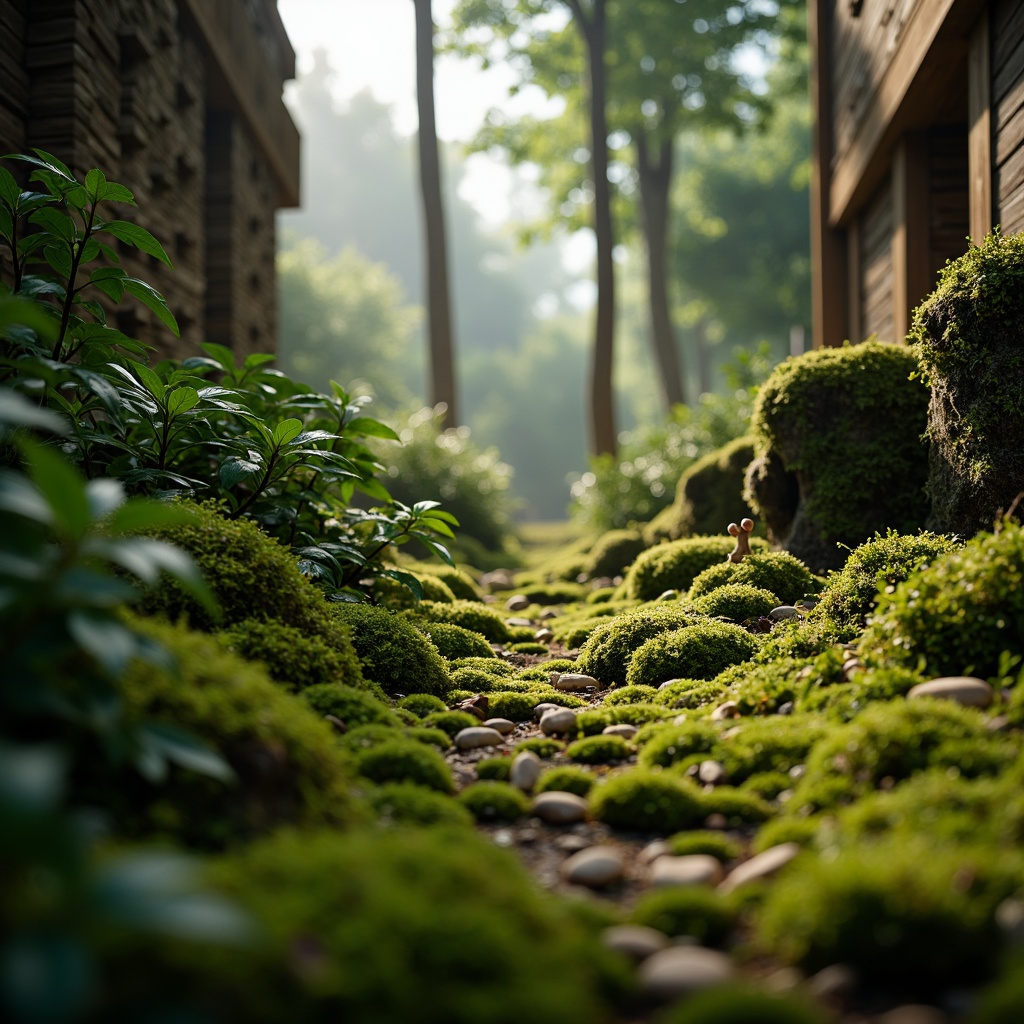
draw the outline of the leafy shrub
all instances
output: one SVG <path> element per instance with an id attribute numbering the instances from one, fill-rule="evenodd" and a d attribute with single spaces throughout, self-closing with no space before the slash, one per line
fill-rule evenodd
<path id="1" fill-rule="evenodd" d="M 605 706 L 617 706 L 652 702 L 656 700 L 658 693 L 656 688 L 649 686 L 633 686 L 621 688 L 607 695 L 603 702 Z"/>
<path id="2" fill-rule="evenodd" d="M 717 680 L 703 680 L 679 679 L 659 688 L 656 701 L 669 709 L 681 709 L 694 710 L 716 702 L 725 691 L 725 686 Z"/>
<path id="3" fill-rule="evenodd" d="M 579 671 L 595 678 L 607 685 L 623 685 L 626 681 L 630 661 L 636 649 L 645 641 L 663 632 L 692 624 L 696 620 L 693 615 L 676 605 L 667 605 L 633 611 L 603 622 L 595 628 L 581 650 L 577 663 Z"/>
<path id="4" fill-rule="evenodd" d="M 430 713 L 422 720 L 425 727 L 440 729 L 452 740 L 458 732 L 465 728 L 474 727 L 480 725 L 480 720 L 467 712 L 455 710 Z"/>
<path id="5" fill-rule="evenodd" d="M 688 538 L 655 546 L 642 553 L 631 566 L 624 582 L 625 592 L 630 599 L 645 601 L 655 600 L 663 593 L 672 589 L 685 594 L 699 574 L 709 567 L 723 562 L 735 546 L 735 541 L 724 533 L 723 525 L 723 534 L 719 536 Z M 767 545 L 757 537 L 751 540 L 752 551 L 766 550 Z"/>
<path id="6" fill-rule="evenodd" d="M 726 942 L 730 935 L 735 922 L 735 916 L 726 903 L 713 891 L 700 886 L 673 886 L 649 893 L 641 898 L 631 915 L 632 922 L 654 928 L 669 936 L 691 936 L 702 946 L 719 946 Z"/>
<path id="7" fill-rule="evenodd" d="M 781 602 L 774 593 L 762 588 L 745 584 L 725 584 L 697 599 L 694 603 L 694 610 L 701 614 L 711 617 L 724 617 L 740 622 L 766 615 Z"/>
<path id="8" fill-rule="evenodd" d="M 639 758 L 640 764 L 646 767 L 668 767 L 696 754 L 708 754 L 715 749 L 719 741 L 719 731 L 708 721 L 689 721 L 678 725 L 672 725 L 660 730 L 642 746 Z"/>
<path id="9" fill-rule="evenodd" d="M 452 603 L 435 603 L 427 601 L 421 602 L 415 610 L 416 616 L 434 622 L 442 622 L 454 624 L 481 635 L 491 642 L 498 643 L 505 643 L 512 639 L 509 628 L 499 614 L 480 602 L 457 600 Z"/>
<path id="10" fill-rule="evenodd" d="M 713 831 L 689 831 L 670 836 L 667 842 L 671 853 L 676 856 L 683 856 L 701 854 L 712 856 L 724 863 L 739 859 L 743 851 L 740 843 L 721 832 Z"/>
<path id="11" fill-rule="evenodd" d="M 447 796 L 412 782 L 386 783 L 374 788 L 368 795 L 368 801 L 378 816 L 378 820 L 386 824 L 426 826 L 456 826 L 472 824 L 472 817 L 465 808 Z"/>
<path id="12" fill-rule="evenodd" d="M 998 533 L 979 535 L 959 549 L 940 556 L 929 566 L 914 572 L 890 594 L 882 595 L 872 623 L 865 635 L 864 648 L 878 652 L 880 658 L 910 667 L 920 666 L 933 676 L 971 674 L 983 677 L 1001 675 L 1002 652 L 1019 653 L 1024 647 L 1024 527 L 1007 522 Z"/>
<path id="13" fill-rule="evenodd" d="M 530 801 L 522 791 L 508 783 L 497 781 L 476 782 L 465 788 L 459 795 L 458 800 L 479 822 L 512 822 L 525 815 L 530 810 Z"/>
<path id="14" fill-rule="evenodd" d="M 927 476 L 927 451 L 920 439 L 926 423 L 929 394 L 920 380 L 911 379 L 918 365 L 914 352 L 902 346 L 870 341 L 858 345 L 818 349 L 779 364 L 759 391 L 752 419 L 756 458 L 747 471 L 747 497 L 765 518 L 770 540 L 819 570 L 838 566 L 843 561 L 837 545 L 857 546 L 877 531 L 891 527 L 905 533 L 923 526 L 928 513 L 924 487 Z M 789 603 L 793 602 L 782 591 L 774 590 Z"/>
<path id="15" fill-rule="evenodd" d="M 508 782 L 509 778 L 512 758 L 505 756 L 484 759 L 477 762 L 475 766 L 478 778 L 482 780 Z"/>
<path id="16" fill-rule="evenodd" d="M 587 737 L 570 744 L 566 752 L 570 759 L 577 762 L 588 764 L 606 764 L 627 759 L 632 752 L 632 748 L 622 737 L 613 735 L 601 735 Z"/>
<path id="17" fill-rule="evenodd" d="M 398 701 L 398 707 L 410 711 L 416 718 L 421 719 L 435 712 L 443 712 L 448 709 L 443 700 L 431 694 L 411 694 Z"/>
<path id="18" fill-rule="evenodd" d="M 399 725 L 398 718 L 387 706 L 365 691 L 335 683 L 323 683 L 307 687 L 301 693 L 301 699 L 320 716 L 334 715 L 351 728 L 363 725 L 374 724 L 395 727 Z"/>
<path id="19" fill-rule="evenodd" d="M 365 677 L 380 685 L 388 695 L 418 692 L 442 695 L 450 688 L 450 678 L 444 662 L 433 644 L 400 615 L 381 608 L 346 602 L 337 602 L 330 606 L 333 614 L 351 629 L 352 643 L 359 657 Z"/>
<path id="20" fill-rule="evenodd" d="M 393 782 L 411 782 L 442 793 L 452 793 L 454 789 L 450 771 L 442 756 L 437 752 L 420 743 L 402 739 L 396 739 L 380 743 L 360 753 L 357 758 L 356 767 L 359 774 L 378 784 Z"/>
<path id="21" fill-rule="evenodd" d="M 591 813 L 594 818 L 616 828 L 667 834 L 698 824 L 705 816 L 701 793 L 692 783 L 665 773 L 641 768 L 626 771 L 604 781 L 591 792 L 590 803 Z"/>
<path id="22" fill-rule="evenodd" d="M 493 653 L 488 642 L 478 633 L 452 623 L 434 622 L 422 624 L 420 628 L 431 640 L 442 656 L 450 660 L 466 657 L 485 657 Z"/>
<path id="23" fill-rule="evenodd" d="M 626 680 L 628 685 L 653 685 L 676 678 L 712 679 L 729 666 L 748 660 L 756 653 L 758 646 L 757 640 L 739 626 L 714 620 L 661 634 L 643 643 L 635 652 L 630 662 Z"/>
<path id="24" fill-rule="evenodd" d="M 739 563 L 723 562 L 710 567 L 697 575 L 689 589 L 689 599 L 694 602 L 721 587 L 728 585 L 744 585 L 766 590 L 775 595 L 783 602 L 790 605 L 807 595 L 817 591 L 818 585 L 806 565 L 788 552 L 782 551 L 756 552 Z"/>
<path id="25" fill-rule="evenodd" d="M 687 998 L 684 1003 L 674 1008 L 664 1018 L 660 1024 L 756 1024 L 824 1024 L 827 1018 L 809 1002 L 796 995 L 762 991 L 754 988 L 739 987 L 731 983 L 728 987 L 720 987 L 695 993 Z"/>
<path id="26" fill-rule="evenodd" d="M 551 768 L 542 773 L 533 789 L 535 793 L 550 791 L 568 792 L 586 798 L 592 789 L 596 779 L 592 773 L 585 769 L 573 766 Z"/>

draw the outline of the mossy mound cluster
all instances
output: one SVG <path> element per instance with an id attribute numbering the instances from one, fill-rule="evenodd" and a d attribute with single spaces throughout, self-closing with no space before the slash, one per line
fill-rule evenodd
<path id="1" fill-rule="evenodd" d="M 781 603 L 777 595 L 763 588 L 746 584 L 725 584 L 698 598 L 693 605 L 698 613 L 712 617 L 722 617 L 740 622 L 765 616 Z"/>
<path id="2" fill-rule="evenodd" d="M 494 653 L 486 639 L 480 634 L 464 627 L 446 622 L 426 622 L 421 627 L 421 631 L 427 635 L 442 656 L 450 661 L 470 657 L 493 657 Z"/>
<path id="3" fill-rule="evenodd" d="M 928 485 L 934 526 L 941 530 L 967 537 L 991 528 L 998 516 L 1017 502 L 1024 476 L 1024 237 L 992 234 L 941 270 L 938 286 L 916 311 L 910 336 L 916 345 L 924 380 L 930 386 L 931 400 L 928 412 L 928 436 L 931 442 Z"/>
<path id="4" fill-rule="evenodd" d="M 802 598 L 817 591 L 818 584 L 807 565 L 788 552 L 763 552 L 752 554 L 738 563 L 724 561 L 709 567 L 698 574 L 691 584 L 688 594 L 690 602 L 695 602 L 722 587 L 741 585 L 758 588 L 778 597 L 783 603 L 791 605 Z"/>
<path id="5" fill-rule="evenodd" d="M 586 572 L 590 579 L 607 578 L 614 578 L 623 574 L 634 561 L 648 546 L 642 533 L 637 530 L 620 529 L 606 531 L 594 545 L 589 557 Z"/>
<path id="6" fill-rule="evenodd" d="M 929 509 L 924 487 L 927 479 L 927 452 L 921 438 L 927 423 L 929 391 L 919 379 L 910 379 L 917 369 L 917 356 L 907 347 L 870 342 L 839 348 L 824 348 L 790 359 L 778 366 L 759 391 L 752 420 L 756 456 L 747 473 L 747 494 L 754 508 L 766 519 L 769 539 L 804 561 L 816 571 L 839 567 L 844 557 L 838 545 L 854 546 L 888 527 L 909 533 L 925 525 Z"/>
<path id="7" fill-rule="evenodd" d="M 667 681 L 680 678 L 711 680 L 729 666 L 748 660 L 758 651 L 758 640 L 738 625 L 713 620 L 662 633 L 643 643 L 636 651 L 630 661 L 626 677 L 627 685 L 655 686 Z"/>
<path id="8" fill-rule="evenodd" d="M 487 641 L 495 643 L 507 643 L 513 639 L 512 634 L 500 615 L 483 603 L 459 599 L 451 603 L 433 602 L 426 599 L 409 612 L 415 617 L 425 619 L 431 622 L 451 623 L 483 636 Z M 532 632 L 527 639 L 532 639 Z"/>
<path id="9" fill-rule="evenodd" d="M 624 581 L 624 591 L 630 600 L 648 601 L 655 600 L 667 591 L 687 592 L 695 577 L 710 566 L 724 561 L 736 543 L 727 534 L 719 536 L 693 537 L 657 545 L 645 551 L 635 560 Z M 753 551 L 767 551 L 767 544 L 759 538 L 753 538 L 750 545 Z"/>

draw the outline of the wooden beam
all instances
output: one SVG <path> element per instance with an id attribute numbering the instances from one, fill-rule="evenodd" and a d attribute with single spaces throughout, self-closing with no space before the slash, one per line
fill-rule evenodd
<path id="1" fill-rule="evenodd" d="M 979 18 L 970 37 L 968 56 L 968 117 L 969 129 L 968 152 L 969 176 L 969 233 L 974 244 L 979 245 L 993 225 L 991 98 L 991 74 L 989 18 L 987 10 Z"/>
<path id="2" fill-rule="evenodd" d="M 904 339 L 909 331 L 913 309 L 923 300 L 930 290 L 929 180 L 927 137 L 922 133 L 907 133 L 895 149 L 892 169 L 893 221 L 892 252 L 893 286 L 892 290 L 894 339 Z"/>
<path id="3" fill-rule="evenodd" d="M 847 252 L 846 260 L 847 268 L 847 315 L 848 337 L 850 341 L 857 343 L 863 340 L 863 326 L 861 236 L 861 220 L 858 218 L 850 222 L 846 230 Z"/>

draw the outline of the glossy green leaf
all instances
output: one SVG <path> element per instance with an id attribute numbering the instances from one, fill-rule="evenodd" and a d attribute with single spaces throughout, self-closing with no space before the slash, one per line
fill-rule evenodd
<path id="1" fill-rule="evenodd" d="M 155 723 L 144 726 L 140 731 L 140 737 L 144 743 L 157 751 L 169 760 L 183 767 L 226 783 L 234 781 L 236 777 L 234 771 L 224 759 L 185 731 L 165 723 Z"/>
<path id="2" fill-rule="evenodd" d="M 198 392 L 193 387 L 181 387 L 171 392 L 167 399 L 168 414 L 172 416 L 180 415 L 191 410 L 199 403 L 200 399 Z"/>
<path id="3" fill-rule="evenodd" d="M 233 456 L 225 460 L 221 465 L 218 476 L 221 486 L 226 489 L 230 489 L 262 469 L 262 463 Z"/>
<path id="4" fill-rule="evenodd" d="M 290 418 L 281 421 L 274 429 L 272 433 L 273 440 L 276 445 L 281 446 L 287 444 L 299 436 L 302 430 L 302 420 L 295 418 Z"/>
<path id="5" fill-rule="evenodd" d="M 67 617 L 67 625 L 73 639 L 113 676 L 119 676 L 127 667 L 135 652 L 134 637 L 130 629 L 114 617 L 89 610 L 76 610 Z"/>
<path id="6" fill-rule="evenodd" d="M 87 174 L 85 180 L 85 186 L 91 201 L 95 203 L 99 198 L 98 192 L 106 183 L 106 178 L 103 172 L 97 168 L 93 168 Z"/>
<path id="7" fill-rule="evenodd" d="M 165 399 L 166 389 L 158 374 L 145 365 L 130 359 L 130 365 L 148 392 L 159 402 L 163 403 Z"/>
<path id="8" fill-rule="evenodd" d="M 112 235 L 124 243 L 134 246 L 143 252 L 160 260 L 168 266 L 172 264 L 160 243 L 150 232 L 135 224 L 120 220 L 103 222 L 100 229 Z"/>
<path id="9" fill-rule="evenodd" d="M 56 434 L 65 435 L 69 429 L 68 422 L 61 416 L 45 407 L 41 407 L 30 401 L 20 394 L 7 388 L 0 388 L 0 423 L 16 426 L 46 430 Z M 0 306 L 0 316 L 2 316 L 2 306 Z"/>
<path id="10" fill-rule="evenodd" d="M 125 186 L 119 183 L 107 181 L 99 191 L 98 196 L 99 201 L 115 202 L 135 206 L 134 194 Z"/>
<path id="11" fill-rule="evenodd" d="M 0 201 L 13 212 L 18 207 L 21 191 L 20 187 L 14 177 L 6 168 L 0 167 Z"/>
<path id="12" fill-rule="evenodd" d="M 400 436 L 390 427 L 372 418 L 359 416 L 346 423 L 344 429 L 347 434 L 356 433 L 361 435 L 381 438 L 400 442 Z"/>
<path id="13" fill-rule="evenodd" d="M 46 231 L 69 244 L 75 241 L 77 237 L 77 231 L 75 225 L 67 215 L 52 208 L 42 208 L 33 212 L 28 218 L 29 222 L 43 228 Z"/>
<path id="14" fill-rule="evenodd" d="M 180 336 L 180 331 L 176 321 L 159 292 L 147 283 L 135 278 L 127 277 L 124 281 L 125 290 L 147 306 L 176 336 Z"/>
<path id="15" fill-rule="evenodd" d="M 92 518 L 85 486 L 75 469 L 54 449 L 31 442 L 23 442 L 22 446 L 25 457 L 28 474 L 52 510 L 54 522 L 73 538 L 80 538 L 87 531 Z"/>

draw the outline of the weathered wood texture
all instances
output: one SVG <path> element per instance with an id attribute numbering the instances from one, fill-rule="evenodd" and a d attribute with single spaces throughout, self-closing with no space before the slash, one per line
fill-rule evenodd
<path id="1" fill-rule="evenodd" d="M 893 193 L 891 182 L 886 182 L 866 206 L 859 220 L 860 247 L 859 330 L 865 338 L 876 334 L 881 341 L 894 341 L 892 240 L 893 236 Z"/>
<path id="2" fill-rule="evenodd" d="M 993 136 L 993 197 L 996 209 L 995 219 L 1006 235 L 1024 231 L 1024 5 L 1018 0 L 995 0 L 990 9 L 991 39 L 992 108 L 991 117 Z"/>
<path id="3" fill-rule="evenodd" d="M 284 202 L 297 202 L 298 162 L 297 134 L 280 99 L 283 80 L 294 72 L 294 59 L 272 0 L 228 0 L 207 6 L 215 30 L 222 23 L 212 16 L 226 5 L 235 8 L 229 38 L 212 40 L 181 0 L 0 0 L 0 153 L 38 147 L 54 153 L 81 175 L 95 165 L 133 190 L 139 209 L 130 215 L 160 239 L 174 264 L 173 271 L 125 246 L 118 249 L 124 269 L 151 282 L 165 296 L 181 327 L 180 343 L 142 306 L 129 300 L 115 312 L 117 325 L 167 355 L 194 355 L 196 342 L 207 340 L 229 345 L 241 355 L 276 348 L 276 292 L 273 261 L 275 209 Z M 282 145 L 273 150 L 250 129 L 254 110 L 279 131 Z M 230 84 L 218 60 L 232 60 L 237 49 L 244 55 Z M 227 125 L 225 140 L 216 136 L 220 125 Z"/>

